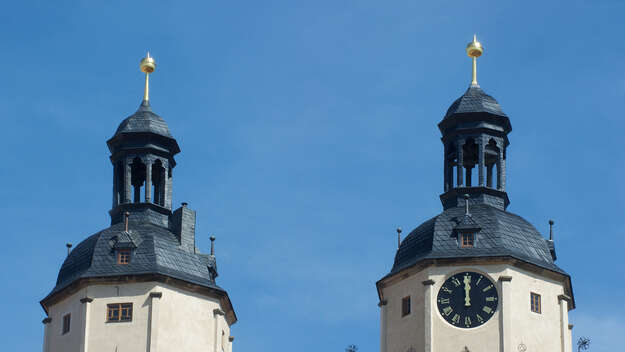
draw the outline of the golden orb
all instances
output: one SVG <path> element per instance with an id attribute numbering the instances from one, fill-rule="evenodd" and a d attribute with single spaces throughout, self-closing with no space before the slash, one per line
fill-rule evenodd
<path id="1" fill-rule="evenodd" d="M 146 57 L 142 59 L 140 63 L 140 67 L 141 71 L 147 74 L 154 72 L 156 65 L 154 58 L 152 58 L 148 52 Z"/>
<path id="2" fill-rule="evenodd" d="M 474 36 L 473 41 L 469 43 L 468 44 L 466 48 L 467 55 L 472 58 L 476 58 L 481 56 L 483 53 L 483 48 L 480 42 L 477 41 L 476 36 Z"/>

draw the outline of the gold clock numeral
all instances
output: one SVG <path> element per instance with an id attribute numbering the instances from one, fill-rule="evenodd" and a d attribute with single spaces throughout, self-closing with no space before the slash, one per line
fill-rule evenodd
<path id="1" fill-rule="evenodd" d="M 461 285 L 461 284 L 459 280 L 455 277 L 451 280 L 457 288 L 458 287 Z"/>
<path id="2" fill-rule="evenodd" d="M 493 296 L 489 297 L 486 297 L 485 301 L 486 300 L 488 302 L 493 302 L 497 299 Z"/>
<path id="3" fill-rule="evenodd" d="M 441 298 L 440 300 L 439 298 L 439 303 L 444 304 L 448 304 L 450 303 L 450 299 L 448 298 Z"/>
<path id="4" fill-rule="evenodd" d="M 453 311 L 453 310 L 450 306 L 446 306 L 448 307 L 443 308 L 443 313 L 445 316 L 449 316 Z"/>
<path id="5" fill-rule="evenodd" d="M 488 286 L 483 289 L 483 292 L 486 292 L 494 287 L 492 284 Z"/>
<path id="6" fill-rule="evenodd" d="M 451 294 L 452 292 L 452 290 L 451 290 L 445 286 L 443 286 L 442 289 L 444 292 Z"/>
<path id="7" fill-rule="evenodd" d="M 484 319 L 478 314 L 476 314 L 476 319 L 477 319 L 479 323 L 483 323 L 484 321 Z"/>
<path id="8" fill-rule="evenodd" d="M 455 314 L 453 318 L 452 317 L 452 321 L 454 324 L 458 324 L 460 320 L 460 316 L 459 314 Z"/>
<path id="9" fill-rule="evenodd" d="M 466 316 L 465 319 L 465 326 L 471 326 L 472 322 L 471 323 L 471 318 L 468 316 Z"/>
<path id="10" fill-rule="evenodd" d="M 480 281 L 482 280 L 483 276 L 480 275 L 480 276 L 476 283 L 476 286 L 479 285 Z"/>
<path id="11" fill-rule="evenodd" d="M 492 313 L 492 309 L 490 307 L 486 306 L 484 306 L 482 310 L 488 314 L 491 314 Z"/>

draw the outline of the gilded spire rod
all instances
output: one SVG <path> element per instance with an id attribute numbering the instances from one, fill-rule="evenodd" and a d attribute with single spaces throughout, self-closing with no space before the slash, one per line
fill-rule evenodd
<path id="1" fill-rule="evenodd" d="M 467 55 L 472 58 L 472 80 L 471 85 L 478 85 L 477 80 L 477 58 L 483 54 L 483 47 L 480 42 L 477 41 L 476 35 L 474 35 L 473 41 L 469 43 L 466 48 Z"/>
<path id="2" fill-rule="evenodd" d="M 151 57 L 149 52 L 148 52 L 145 58 L 142 59 L 140 63 L 140 67 L 141 71 L 145 73 L 145 84 L 144 97 L 144 101 L 149 101 L 149 75 L 155 70 L 156 66 L 155 60 Z"/>

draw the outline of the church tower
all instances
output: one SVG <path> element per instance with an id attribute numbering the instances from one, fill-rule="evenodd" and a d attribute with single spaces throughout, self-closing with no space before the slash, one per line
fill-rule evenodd
<path id="1" fill-rule="evenodd" d="M 443 193 L 440 197 L 444 211 L 415 228 L 399 245 L 391 272 L 377 282 L 381 314 L 381 352 L 388 352 L 557 352 L 572 352 L 571 326 L 568 320 L 568 311 L 575 308 L 570 276 L 555 264 L 556 257 L 552 231 L 546 240 L 532 225 L 521 217 L 507 211 L 509 199 L 505 189 L 508 135 L 511 130 L 510 120 L 495 99 L 485 93 L 477 83 L 476 64 L 484 49 L 475 37 L 466 50 L 473 63 L 473 80 L 466 92 L 452 104 L 439 124 L 444 148 Z"/>
<path id="2" fill-rule="evenodd" d="M 156 64 L 149 54 L 141 61 L 140 68 L 145 74 L 145 93 L 143 101 L 136 112 L 121 122 L 114 135 L 107 142 L 113 167 L 113 198 L 110 214 L 111 226 L 88 237 L 71 250 L 68 243 L 68 254 L 59 272 L 55 287 L 40 303 L 47 315 L 44 321 L 44 352 L 82 352 L 193 351 L 231 352 L 233 338 L 230 334 L 230 328 L 237 318 L 227 292 L 216 284 L 217 268 L 214 250 L 214 239 L 211 235 L 211 254 L 201 254 L 195 244 L 195 212 L 185 204 L 172 212 L 172 172 L 176 164 L 174 157 L 180 150 L 165 121 L 151 109 L 149 101 L 149 75 L 155 70 Z"/>

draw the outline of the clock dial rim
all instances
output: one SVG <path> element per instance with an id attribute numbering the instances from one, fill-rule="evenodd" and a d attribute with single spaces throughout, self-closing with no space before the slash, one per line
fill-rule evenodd
<path id="1" fill-rule="evenodd" d="M 489 275 L 483 272 L 470 270 L 459 270 L 448 275 L 443 283 L 439 288 L 437 293 L 436 300 L 437 309 L 440 316 L 446 323 L 454 327 L 464 329 L 473 329 L 478 328 L 487 324 L 500 308 L 500 292 L 495 280 Z M 456 287 L 452 280 L 456 277 L 461 283 L 465 274 L 470 274 L 473 283 L 474 277 L 483 277 L 478 286 L 471 285 L 471 290 L 476 290 L 478 287 L 484 289 L 486 286 L 493 285 L 495 301 L 490 303 L 486 303 L 486 295 L 479 294 L 477 295 L 471 294 L 469 299 L 476 301 L 480 301 L 480 309 L 487 307 L 491 308 L 492 313 L 486 314 L 480 314 L 480 318 L 484 318 L 482 322 L 476 320 L 471 320 L 469 326 L 461 321 L 458 323 L 451 322 L 455 314 L 445 315 L 443 311 L 445 306 L 452 306 L 452 304 L 446 305 L 441 304 L 440 300 L 446 298 L 451 298 L 452 294 L 457 297 L 453 307 L 454 309 L 458 307 L 458 290 L 465 291 L 462 283 Z M 447 293 L 443 288 L 452 288 L 452 293 Z M 460 319 L 464 319 L 469 314 L 463 314 Z"/>

